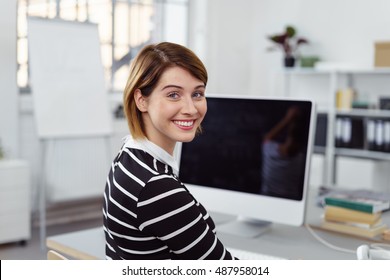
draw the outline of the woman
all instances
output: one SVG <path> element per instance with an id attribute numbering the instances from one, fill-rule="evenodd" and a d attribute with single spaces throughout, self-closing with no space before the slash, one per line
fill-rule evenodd
<path id="1" fill-rule="evenodd" d="M 112 164 L 106 183 L 103 208 L 106 243 L 106 258 L 111 259 L 232 259 L 231 255 L 224 247 L 215 235 L 215 225 L 205 209 L 189 192 L 177 176 L 178 168 L 173 156 L 176 142 L 187 142 L 193 140 L 207 111 L 205 92 L 207 81 L 207 73 L 203 64 L 193 52 L 180 45 L 165 42 L 155 45 L 151 45 L 144 47 L 131 64 L 130 74 L 124 93 L 124 109 L 131 135 L 126 141 Z"/>

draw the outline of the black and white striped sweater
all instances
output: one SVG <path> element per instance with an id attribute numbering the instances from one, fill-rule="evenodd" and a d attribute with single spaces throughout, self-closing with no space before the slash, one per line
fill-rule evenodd
<path id="1" fill-rule="evenodd" d="M 162 149 L 150 142 L 145 140 L 138 142 L 129 138 L 113 162 L 106 183 L 104 198 L 103 213 L 106 244 L 106 259 L 232 259 L 232 257 L 215 235 L 215 225 L 208 213 L 201 204 L 197 201 L 180 181 L 177 176 L 172 157 Z"/>

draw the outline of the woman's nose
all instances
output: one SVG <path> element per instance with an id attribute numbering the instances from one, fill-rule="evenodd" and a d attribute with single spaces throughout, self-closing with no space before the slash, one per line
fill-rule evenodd
<path id="1" fill-rule="evenodd" d="M 183 100 L 183 105 L 182 112 L 186 114 L 190 114 L 192 115 L 197 113 L 198 111 L 196 107 L 192 98 L 185 98 L 184 102 Z"/>

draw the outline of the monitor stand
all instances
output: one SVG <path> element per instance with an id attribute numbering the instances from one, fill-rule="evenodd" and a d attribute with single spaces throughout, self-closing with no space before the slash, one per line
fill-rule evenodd
<path id="1" fill-rule="evenodd" d="M 220 232 L 246 238 L 253 238 L 257 237 L 270 230 L 271 222 L 270 222 L 238 216 L 237 219 L 218 225 L 217 226 L 217 232 Z"/>

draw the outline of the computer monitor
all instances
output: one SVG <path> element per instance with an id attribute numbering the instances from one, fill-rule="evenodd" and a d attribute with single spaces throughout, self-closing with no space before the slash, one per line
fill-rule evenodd
<path id="1" fill-rule="evenodd" d="M 191 142 L 182 144 L 179 150 L 179 172 L 181 181 L 187 186 L 196 199 L 203 204 L 208 211 L 218 212 L 235 215 L 237 219 L 233 222 L 217 225 L 218 230 L 249 237 L 258 235 L 268 227 L 263 226 L 273 222 L 297 226 L 303 225 L 305 213 L 305 206 L 315 121 L 315 107 L 312 101 L 283 98 L 279 99 L 262 97 L 207 95 L 208 110 L 202 125 L 202 132 Z"/>

